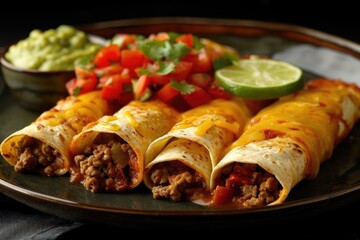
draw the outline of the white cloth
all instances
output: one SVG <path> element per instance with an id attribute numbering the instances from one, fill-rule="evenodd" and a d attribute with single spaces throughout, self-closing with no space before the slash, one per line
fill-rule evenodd
<path id="1" fill-rule="evenodd" d="M 272 58 L 288 62 L 301 68 L 304 70 L 314 73 L 322 77 L 325 77 L 333 79 L 339 79 L 347 82 L 351 82 L 356 83 L 360 85 L 360 60 L 349 54 L 337 51 L 332 49 L 305 44 L 293 46 L 274 54 Z"/>

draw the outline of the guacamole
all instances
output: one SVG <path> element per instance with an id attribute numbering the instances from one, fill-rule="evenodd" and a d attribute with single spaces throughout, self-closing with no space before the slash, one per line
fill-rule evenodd
<path id="1" fill-rule="evenodd" d="M 31 31 L 29 35 L 26 39 L 21 40 L 16 44 L 11 46 L 5 56 L 8 61 L 14 65 L 21 68 L 28 69 L 46 71 L 52 71 L 73 70 L 76 63 L 84 59 L 84 57 L 92 59 L 102 46 L 89 40 L 88 35 L 84 32 L 79 30 L 72 26 L 66 25 L 61 25 L 54 29 L 43 31 L 36 29 Z"/>

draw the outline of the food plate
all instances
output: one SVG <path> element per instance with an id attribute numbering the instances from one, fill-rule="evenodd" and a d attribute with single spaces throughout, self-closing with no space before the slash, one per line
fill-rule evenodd
<path id="1" fill-rule="evenodd" d="M 283 205 L 241 210 L 213 209 L 185 202 L 176 203 L 164 200 L 154 200 L 149 190 L 143 185 L 129 192 L 120 194 L 110 193 L 93 193 L 84 189 L 81 185 L 70 184 L 68 176 L 50 178 L 42 176 L 15 173 L 12 167 L 7 164 L 4 159 L 0 158 L 0 188 L 2 192 L 12 198 L 41 211 L 76 221 L 98 223 L 127 227 L 177 226 L 206 227 L 225 227 L 231 227 L 238 224 L 247 225 L 257 224 L 304 215 L 308 215 L 336 208 L 360 199 L 360 149 L 360 123 L 358 123 L 347 138 L 337 146 L 331 159 L 323 164 L 316 179 L 298 184 L 292 191 Z M 360 60 L 360 46 L 348 40 L 310 29 L 291 25 L 253 21 L 193 18 L 151 18 L 143 19 L 120 20 L 79 26 L 84 31 L 110 39 L 115 33 L 125 33 L 148 34 L 161 31 L 189 32 L 206 37 L 238 49 L 241 54 L 252 54 L 265 55 L 290 61 L 304 69 L 306 80 L 318 77 L 344 78 L 344 80 L 359 83 L 354 76 Z M 11 133 L 27 125 L 39 115 L 37 113 L 24 109 L 14 102 L 6 88 L 0 98 L 0 137 L 1 141 Z M 332 71 L 337 67 L 336 77 Z M 315 64 L 308 63 L 315 59 Z M 304 53 L 304 49 L 312 49 Z M 299 54 L 305 54 L 302 59 Z"/>

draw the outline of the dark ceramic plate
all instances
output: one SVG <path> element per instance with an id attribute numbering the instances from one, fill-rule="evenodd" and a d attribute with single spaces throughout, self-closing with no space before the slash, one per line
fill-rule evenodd
<path id="1" fill-rule="evenodd" d="M 302 215 L 308 215 L 342 206 L 360 199 L 360 161 L 360 124 L 357 124 L 350 134 L 335 150 L 331 159 L 323 164 L 316 179 L 298 184 L 291 192 L 286 201 L 283 205 L 245 210 L 227 210 L 211 209 L 186 202 L 176 203 L 168 201 L 153 200 L 150 191 L 142 185 L 133 191 L 124 194 L 102 193 L 94 193 L 85 190 L 81 185 L 70 185 L 67 176 L 53 178 L 15 173 L 12 168 L 4 160 L 0 158 L 0 189 L 5 194 L 36 209 L 72 220 L 87 222 L 95 222 L 127 227 L 136 226 L 136 227 L 169 226 L 216 227 L 225 225 L 229 227 L 239 224 L 250 225 L 285 218 L 298 217 Z M 147 34 L 162 31 L 191 32 L 198 35 L 207 37 L 236 48 L 243 54 L 258 54 L 282 58 L 286 60 L 294 60 L 294 53 L 298 57 L 300 53 L 292 52 L 299 47 L 310 47 L 311 51 L 307 51 L 304 56 L 321 63 L 329 61 L 328 49 L 331 56 L 340 57 L 342 62 L 349 61 L 346 67 L 352 64 L 358 64 L 360 56 L 360 46 L 350 41 L 302 27 L 275 23 L 236 20 L 180 18 L 151 18 L 113 21 L 81 26 L 87 32 L 110 38 L 116 33 L 134 33 Z M 0 140 L 34 120 L 39 114 L 22 108 L 14 102 L 7 88 L 0 97 Z M 328 68 L 324 68 L 323 64 L 318 66 L 299 60 L 298 64 L 304 68 L 306 81 L 317 76 L 328 76 L 334 67 L 330 64 Z M 352 81 L 352 72 L 347 68 L 339 68 L 343 75 L 333 77 L 350 76 L 347 80 Z"/>

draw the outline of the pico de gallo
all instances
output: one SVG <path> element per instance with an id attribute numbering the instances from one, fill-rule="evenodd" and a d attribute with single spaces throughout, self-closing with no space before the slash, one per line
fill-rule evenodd
<path id="1" fill-rule="evenodd" d="M 156 98 L 180 110 L 186 110 L 206 103 L 215 98 L 223 98 L 227 99 L 232 96 L 222 88 L 214 78 L 214 71 L 230 64 L 239 58 L 237 52 L 232 48 L 219 44 L 207 39 L 200 38 L 192 34 L 182 34 L 171 32 L 160 32 L 148 36 L 129 34 L 116 34 L 96 55 L 91 61 L 85 61 L 75 67 L 76 77 L 67 82 L 66 87 L 70 95 L 76 96 L 94 90 L 101 89 L 103 98 L 121 105 L 125 105 L 132 100 L 146 101 L 151 98 Z"/>

